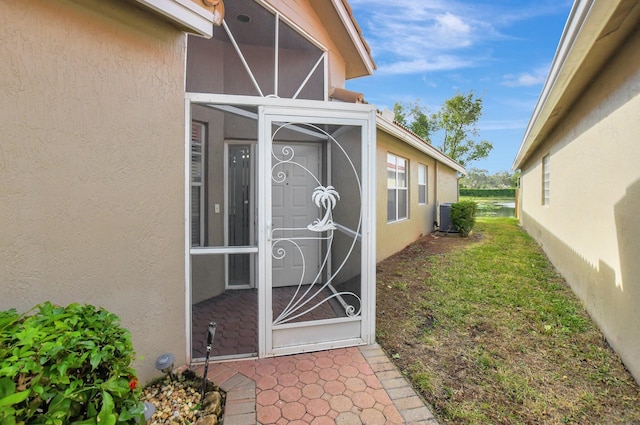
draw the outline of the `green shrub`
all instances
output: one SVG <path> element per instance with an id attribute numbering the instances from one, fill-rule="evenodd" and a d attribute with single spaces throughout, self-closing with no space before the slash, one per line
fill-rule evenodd
<path id="1" fill-rule="evenodd" d="M 72 424 L 82 425 L 89 424 L 110 425 L 144 423 L 144 406 L 140 399 L 141 390 L 134 370 L 130 365 L 134 355 L 129 331 L 121 327 L 118 316 L 103 309 L 88 305 L 72 304 L 66 307 L 55 306 L 48 302 L 34 308 L 31 312 L 20 315 L 14 309 L 0 312 L 0 425 L 39 424 L 53 425 Z"/>
<path id="2" fill-rule="evenodd" d="M 473 201 L 463 201 L 456 203 L 451 204 L 451 218 L 453 224 L 463 237 L 467 237 L 475 225 L 475 220 L 477 209 L 477 203 Z"/>

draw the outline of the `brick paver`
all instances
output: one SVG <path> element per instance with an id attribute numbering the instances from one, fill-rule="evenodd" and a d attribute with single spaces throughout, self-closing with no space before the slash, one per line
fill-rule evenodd
<path id="1" fill-rule="evenodd" d="M 227 409 L 224 420 L 225 425 L 271 424 L 286 425 L 392 425 L 397 424 L 424 425 L 437 425 L 437 421 L 423 401 L 390 361 L 378 345 L 358 348 L 354 347 L 266 359 L 243 360 L 224 363 L 212 363 L 207 376 L 227 392 Z"/>

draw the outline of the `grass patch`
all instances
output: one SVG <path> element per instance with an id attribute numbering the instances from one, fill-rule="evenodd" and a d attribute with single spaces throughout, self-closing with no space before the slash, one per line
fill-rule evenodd
<path id="1" fill-rule="evenodd" d="M 478 218 L 472 239 L 426 237 L 378 265 L 378 341 L 388 353 L 396 354 L 394 361 L 435 409 L 441 423 L 483 424 L 640 423 L 640 390 L 573 294 L 534 241 L 520 229 L 515 219 Z"/>

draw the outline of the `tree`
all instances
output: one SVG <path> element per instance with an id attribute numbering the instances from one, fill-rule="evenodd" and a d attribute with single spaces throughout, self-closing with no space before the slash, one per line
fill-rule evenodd
<path id="1" fill-rule="evenodd" d="M 474 161 L 487 157 L 493 148 L 492 144 L 486 140 L 476 141 L 471 136 L 478 136 L 477 123 L 482 113 L 482 98 L 475 98 L 473 92 L 466 94 L 457 94 L 445 102 L 437 113 L 429 114 L 427 110 L 419 104 L 419 101 L 405 105 L 398 103 L 394 105 L 395 120 L 404 125 L 431 144 L 432 134 L 442 131 L 442 143 L 437 147 L 443 152 L 462 165 L 467 165 Z"/>
<path id="2" fill-rule="evenodd" d="M 394 104 L 393 111 L 397 122 L 405 126 L 429 143 L 431 143 L 431 134 L 439 129 L 435 118 L 436 114 L 428 114 L 428 110 L 420 104 L 419 99 L 414 102 L 404 105 L 397 102 Z"/>
<path id="3" fill-rule="evenodd" d="M 442 145 L 438 147 L 446 154 L 461 164 L 465 165 L 473 161 L 487 157 L 489 153 L 493 148 L 492 144 L 486 140 L 476 141 L 471 138 L 471 136 L 478 136 L 478 131 L 476 125 L 482 113 L 482 98 L 474 98 L 473 91 L 466 95 L 458 93 L 452 98 L 447 100 L 440 110 L 437 115 L 438 127 L 444 131 L 444 135 Z"/>
<path id="4" fill-rule="evenodd" d="M 519 176 L 519 172 L 513 173 L 506 171 L 500 171 L 493 174 L 489 175 L 487 170 L 475 168 L 471 168 L 467 170 L 467 174 L 460 180 L 461 187 L 473 189 L 497 189 L 517 187 Z"/>

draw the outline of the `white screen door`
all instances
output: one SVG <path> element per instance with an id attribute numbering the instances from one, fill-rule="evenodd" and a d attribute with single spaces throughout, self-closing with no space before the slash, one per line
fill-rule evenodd
<path id="1" fill-rule="evenodd" d="M 369 285 L 374 240 L 366 230 L 372 224 L 371 159 L 375 153 L 370 144 L 372 114 L 368 111 L 332 111 L 325 109 L 309 109 L 273 107 L 260 107 L 259 144 L 261 160 L 260 180 L 265 220 L 261 274 L 265 279 L 264 301 L 266 317 L 264 355 L 277 355 L 368 343 L 371 339 L 373 287 Z"/>

